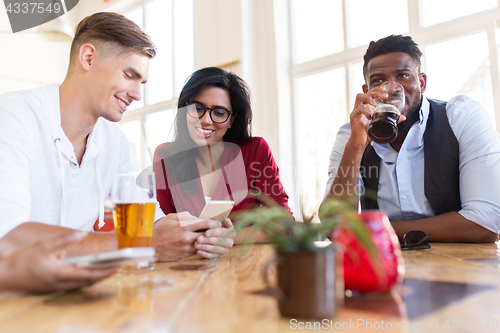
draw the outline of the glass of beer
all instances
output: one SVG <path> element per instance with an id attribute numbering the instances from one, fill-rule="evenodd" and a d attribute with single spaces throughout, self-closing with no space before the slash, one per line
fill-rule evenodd
<path id="1" fill-rule="evenodd" d="M 395 140 L 398 134 L 398 128 L 397 126 L 399 118 L 404 107 L 405 98 L 404 93 L 404 88 L 399 83 L 392 81 L 387 81 L 379 85 L 387 95 L 387 98 L 379 98 L 375 100 L 375 109 L 372 115 L 372 119 L 367 129 L 369 137 L 375 142 L 380 143 L 389 143 Z"/>
<path id="2" fill-rule="evenodd" d="M 155 178 L 153 172 L 143 172 L 139 175 L 133 173 L 123 174 L 117 174 L 113 181 L 111 199 L 114 205 L 114 210 L 113 214 L 115 229 L 117 236 L 119 250 L 120 249 L 132 247 L 151 247 L 154 223 L 154 218 L 156 199 Z M 148 271 L 154 269 L 154 263 L 150 263 L 146 261 L 133 266 L 125 266 L 121 272 L 139 272 Z"/>

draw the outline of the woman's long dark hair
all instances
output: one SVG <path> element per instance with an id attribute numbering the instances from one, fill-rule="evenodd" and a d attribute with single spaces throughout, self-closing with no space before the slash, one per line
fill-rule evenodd
<path id="1" fill-rule="evenodd" d="M 239 143 L 245 142 L 251 139 L 251 130 L 252 112 L 250 104 L 250 96 L 248 88 L 245 82 L 240 77 L 235 74 L 219 68 L 213 67 L 208 67 L 196 71 L 189 77 L 180 94 L 178 102 L 178 111 L 175 120 L 174 139 L 163 156 L 170 172 L 179 184 L 183 184 L 190 180 L 196 178 L 196 162 L 197 146 L 190 136 L 187 126 L 186 114 L 187 110 L 186 105 L 190 102 L 206 87 L 217 87 L 223 89 L 228 93 L 234 120 L 230 128 L 228 128 L 223 138 L 224 142 Z M 190 181 L 191 186 L 183 186 L 183 190 L 194 191 L 195 188 Z"/>

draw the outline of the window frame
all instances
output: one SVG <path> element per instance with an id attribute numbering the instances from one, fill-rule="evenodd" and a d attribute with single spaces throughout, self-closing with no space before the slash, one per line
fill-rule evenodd
<path id="1" fill-rule="evenodd" d="M 139 119 L 141 125 L 140 146 L 135 148 L 138 159 L 142 169 L 152 164 L 152 158 L 156 147 L 152 147 L 148 146 L 145 134 L 146 130 L 145 126 L 148 115 L 171 109 L 175 111 L 177 109 L 178 97 L 176 89 L 176 55 L 173 47 L 171 48 L 172 66 L 172 77 L 170 78 L 172 82 L 173 98 L 152 104 L 149 103 L 149 97 L 148 84 L 144 85 L 143 96 L 142 96 L 144 104 L 142 107 L 132 109 L 124 113 L 121 120 L 118 125 Z M 143 30 L 148 33 L 148 12 L 147 8 L 148 4 L 155 0 L 138 0 L 130 3 L 120 11 L 124 16 L 139 8 L 142 8 L 143 22 L 144 23 Z M 171 7 L 172 18 L 171 22 L 172 40 L 172 45 L 175 45 L 176 39 L 175 26 L 176 22 L 175 7 L 175 1 L 171 0 Z M 156 61 L 153 57 L 152 61 Z"/>
<path id="2" fill-rule="evenodd" d="M 494 8 L 451 20 L 426 27 L 423 26 L 421 0 L 407 0 L 409 31 L 402 34 L 412 36 L 422 51 L 430 45 L 486 31 L 488 42 L 491 80 L 493 93 L 493 101 L 496 129 L 500 131 L 500 95 L 499 48 L 497 42 L 500 24 L 500 3 Z M 362 61 L 365 52 L 368 44 L 348 49 L 346 15 L 346 0 L 342 0 L 344 35 L 344 50 L 340 52 L 301 63 L 295 63 L 295 44 L 293 22 L 293 2 L 302 0 L 287 0 L 288 11 L 286 13 L 289 24 L 288 29 L 290 66 L 288 72 L 291 89 L 291 105 L 290 116 L 292 120 L 292 129 L 290 135 L 294 138 L 299 136 L 300 126 L 298 119 L 298 106 L 296 82 L 298 78 L 337 68 L 344 67 L 346 74 L 345 78 L 347 106 L 347 120 L 352 110 L 356 94 L 362 91 L 360 86 L 357 91 L 352 91 L 351 86 L 352 80 L 351 65 Z M 293 139 L 293 168 L 298 171 L 294 178 L 295 200 L 301 201 L 300 157 L 304 155 L 299 151 L 300 147 Z M 422 59 L 422 70 L 425 74 L 425 53 Z M 319 158 L 329 158 L 329 156 Z"/>

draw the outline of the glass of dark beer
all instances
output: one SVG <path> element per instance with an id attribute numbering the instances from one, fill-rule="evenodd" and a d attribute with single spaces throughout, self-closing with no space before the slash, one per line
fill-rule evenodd
<path id="1" fill-rule="evenodd" d="M 397 126 L 399 118 L 404 107 L 404 102 L 405 98 L 404 93 L 404 89 L 399 83 L 392 81 L 387 81 L 378 86 L 387 94 L 387 98 L 379 98 L 375 100 L 375 109 L 372 115 L 372 120 L 367 127 L 368 135 L 374 142 L 381 143 L 389 143 L 395 140 L 398 134 L 398 130 Z"/>

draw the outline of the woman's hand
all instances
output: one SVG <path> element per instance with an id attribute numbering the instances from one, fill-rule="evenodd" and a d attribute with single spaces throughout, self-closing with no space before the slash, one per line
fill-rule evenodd
<path id="1" fill-rule="evenodd" d="M 117 271 L 117 267 L 98 269 L 92 269 L 76 267 L 65 263 L 59 259 L 65 248 L 82 240 L 87 234 L 86 232 L 78 231 L 44 239 L 22 248 L 15 252 L 7 256 L 0 259 L 0 290 L 8 290 L 38 292 L 46 292 L 75 289 L 88 286 L 105 278 L 111 275 Z"/>
<path id="2" fill-rule="evenodd" d="M 198 237 L 195 243 L 195 247 L 197 250 L 197 254 L 205 258 L 209 259 L 216 258 L 228 252 L 228 251 L 234 244 L 234 239 L 236 235 L 233 225 L 230 219 L 226 218 L 226 219 L 222 227 L 217 228 L 213 228 L 206 231 L 205 234 Z"/>
<path id="3" fill-rule="evenodd" d="M 196 254 L 197 250 L 195 244 L 201 233 L 196 230 L 205 229 L 213 230 L 220 229 L 222 223 L 208 219 L 199 219 L 186 212 L 179 213 L 171 213 L 155 222 L 153 236 L 152 240 L 153 246 L 156 250 L 156 255 L 159 261 L 171 261 L 178 260 Z"/>

